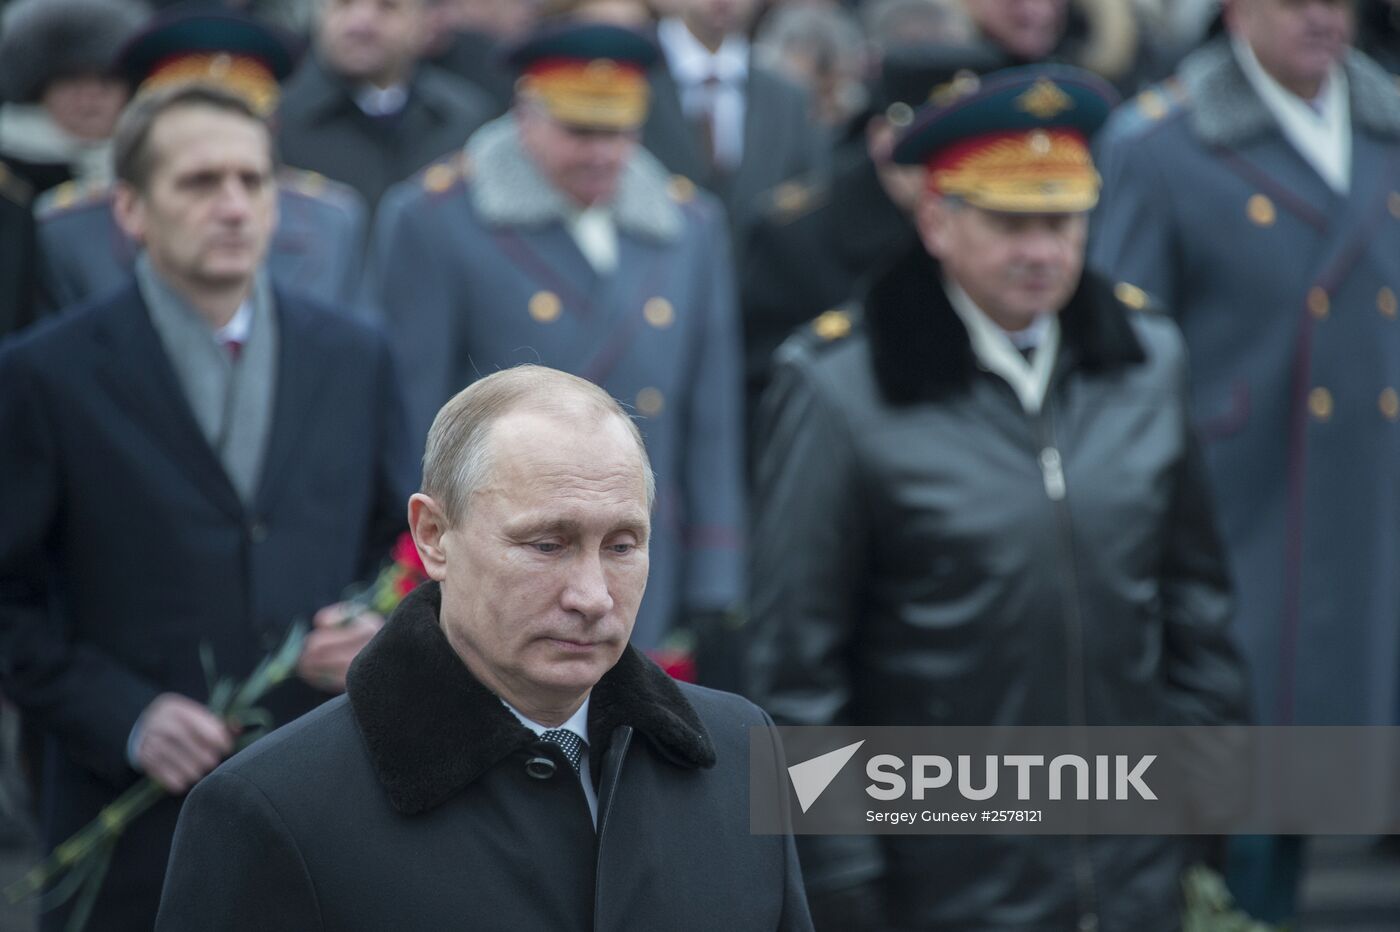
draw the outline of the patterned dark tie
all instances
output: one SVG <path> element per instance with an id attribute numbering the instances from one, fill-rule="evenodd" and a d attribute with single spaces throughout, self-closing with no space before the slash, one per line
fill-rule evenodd
<path id="1" fill-rule="evenodd" d="M 541 740 L 555 745 L 561 750 L 575 773 L 579 772 L 584 743 L 582 739 L 573 731 L 566 729 L 551 729 L 539 734 Z"/>

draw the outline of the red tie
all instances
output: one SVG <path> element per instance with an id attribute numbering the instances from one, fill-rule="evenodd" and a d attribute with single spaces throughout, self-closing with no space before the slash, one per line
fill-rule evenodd
<path id="1" fill-rule="evenodd" d="M 239 361 L 244 344 L 242 340 L 234 339 L 229 339 L 224 341 L 224 346 L 228 353 L 232 362 L 236 364 Z"/>

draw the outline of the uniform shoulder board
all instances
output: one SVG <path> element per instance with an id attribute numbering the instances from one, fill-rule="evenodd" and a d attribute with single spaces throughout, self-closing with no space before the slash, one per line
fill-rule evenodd
<path id="1" fill-rule="evenodd" d="M 1162 308 L 1144 290 L 1126 281 L 1121 281 L 1114 285 L 1113 292 L 1114 296 L 1120 303 L 1131 311 L 1153 313 L 1159 312 Z"/>
<path id="2" fill-rule="evenodd" d="M 815 209 L 825 203 L 829 194 L 829 186 L 826 182 L 803 179 L 788 181 L 778 185 L 770 193 L 770 211 L 774 220 L 780 224 L 788 224 L 810 213 Z"/>
<path id="3" fill-rule="evenodd" d="M 13 173 L 4 163 L 0 161 L 0 197 L 26 208 L 30 206 L 33 199 L 33 190 L 27 181 Z"/>
<path id="4" fill-rule="evenodd" d="M 465 152 L 462 151 L 434 162 L 425 168 L 419 175 L 423 189 L 431 194 L 443 194 L 470 176 L 470 162 Z"/>
<path id="5" fill-rule="evenodd" d="M 35 218 L 41 221 L 57 215 L 107 202 L 113 194 L 114 185 L 110 183 L 68 181 L 42 193 L 35 204 Z"/>
<path id="6" fill-rule="evenodd" d="M 280 189 L 311 200 L 339 207 L 352 209 L 361 204 L 361 197 L 354 188 L 313 171 L 283 166 L 277 171 L 277 181 Z"/>
<path id="7" fill-rule="evenodd" d="M 1189 100 L 1184 84 L 1178 79 L 1173 77 L 1145 89 L 1136 95 L 1127 105 L 1122 108 L 1123 114 L 1119 119 L 1132 129 L 1140 131 L 1157 124 L 1182 108 Z"/>
<path id="8" fill-rule="evenodd" d="M 815 356 L 844 343 L 846 339 L 859 330 L 861 319 L 859 309 L 839 307 L 824 312 L 798 328 L 784 341 L 778 351 L 778 358 L 798 358 Z"/>
<path id="9" fill-rule="evenodd" d="M 679 174 L 673 174 L 670 179 L 667 186 L 670 195 L 673 201 L 679 204 L 685 204 L 691 202 L 696 197 L 696 185 L 688 178 Z"/>

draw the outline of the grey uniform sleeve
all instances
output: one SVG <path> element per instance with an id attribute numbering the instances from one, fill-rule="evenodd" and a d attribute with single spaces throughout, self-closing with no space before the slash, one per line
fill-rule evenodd
<path id="1" fill-rule="evenodd" d="M 1130 135 L 1107 139 L 1098 152 L 1104 184 L 1091 226 L 1089 265 L 1110 279 L 1125 281 L 1139 287 L 1167 308 L 1180 308 L 1177 270 L 1179 263 L 1170 186 L 1166 184 L 1151 137 Z"/>

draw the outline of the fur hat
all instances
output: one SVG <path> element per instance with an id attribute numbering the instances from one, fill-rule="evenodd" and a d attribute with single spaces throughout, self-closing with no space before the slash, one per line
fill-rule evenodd
<path id="1" fill-rule="evenodd" d="M 6 7 L 0 23 L 0 98 L 17 103 L 36 103 L 46 88 L 56 80 L 88 74 L 108 72 L 121 45 L 150 15 L 149 8 L 139 0 L 15 0 Z"/>

